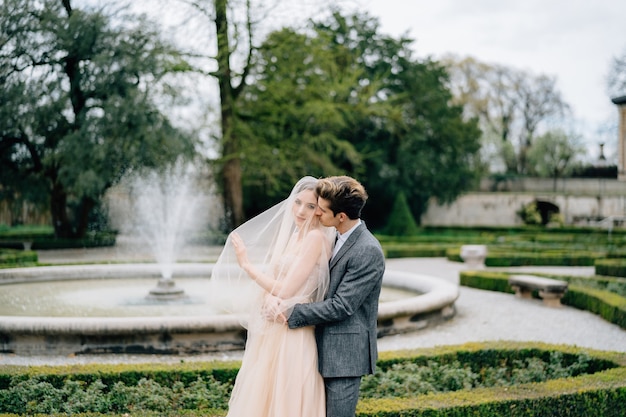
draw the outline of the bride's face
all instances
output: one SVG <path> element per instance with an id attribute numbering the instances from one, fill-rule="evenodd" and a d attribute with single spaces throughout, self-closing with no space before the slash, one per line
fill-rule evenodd
<path id="1" fill-rule="evenodd" d="M 296 195 L 293 206 L 293 213 L 296 225 L 300 228 L 305 225 L 305 223 L 313 218 L 317 208 L 317 198 L 313 190 L 304 190 Z"/>

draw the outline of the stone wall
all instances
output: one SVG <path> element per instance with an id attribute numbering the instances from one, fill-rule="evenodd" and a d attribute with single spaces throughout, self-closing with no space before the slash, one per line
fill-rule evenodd
<path id="1" fill-rule="evenodd" d="M 25 224 L 28 225 L 52 225 L 51 216 L 47 207 L 38 207 L 27 202 L 18 202 L 0 201 L 0 225 L 16 226 Z"/>
<path id="2" fill-rule="evenodd" d="M 554 193 L 554 183 L 552 179 L 536 178 L 521 178 L 498 182 L 491 179 L 484 179 L 481 183 L 478 191 L 466 194 L 450 205 L 440 205 L 435 202 L 431 203 L 428 210 L 422 218 L 422 224 L 442 226 L 452 225 L 469 226 L 510 226 L 523 224 L 516 213 L 525 205 L 536 200 L 547 201 L 557 205 L 567 224 L 577 223 L 581 218 L 600 218 L 610 216 L 626 216 L 626 182 L 612 179 L 558 179 Z M 37 209 L 25 206 L 23 210 L 19 210 L 20 223 L 29 224 L 51 224 L 46 209 Z M 217 227 L 217 223 L 222 213 L 221 201 L 214 191 L 212 186 L 205 186 L 207 194 L 203 204 L 211 214 L 212 227 Z M 0 203 L 0 224 L 15 224 L 15 210 L 10 211 L 8 205 Z M 112 188 L 107 194 L 107 201 L 127 201 L 128 197 L 123 190 Z M 124 218 L 111 207 L 113 227 L 119 227 L 118 220 Z"/>
<path id="3" fill-rule="evenodd" d="M 477 192 L 463 195 L 450 205 L 442 205 L 432 202 L 421 220 L 423 226 L 514 226 L 524 224 L 517 213 L 524 206 L 536 200 L 549 202 L 557 206 L 566 224 L 591 224 L 596 220 L 611 216 L 622 217 L 626 216 L 626 194 L 610 196 L 582 196 L 525 192 L 501 192 L 495 193 Z"/>
<path id="4" fill-rule="evenodd" d="M 499 181 L 489 178 L 483 179 L 480 183 L 478 191 L 485 192 L 494 192 L 498 191 L 509 192 L 554 193 L 567 195 L 588 196 L 597 196 L 626 195 L 626 182 L 614 179 L 598 178 L 563 178 L 557 179 L 556 185 L 554 179 L 544 178 L 528 178 L 527 177 L 510 179 Z"/>

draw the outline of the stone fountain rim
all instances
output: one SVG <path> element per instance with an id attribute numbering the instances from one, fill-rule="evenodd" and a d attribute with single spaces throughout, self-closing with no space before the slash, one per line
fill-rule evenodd
<path id="1" fill-rule="evenodd" d="M 234 315 L 214 315 L 216 316 L 136 317 L 52 317 L 0 316 L 0 333 L 49 335 L 82 334 L 88 335 L 115 334 L 151 334 L 157 332 L 178 333 L 182 334 L 200 332 L 227 332 L 241 329 L 241 317 Z M 378 320 L 386 320 L 401 316 L 412 316 L 451 306 L 459 296 L 458 286 L 432 276 L 402 271 L 386 270 L 383 280 L 384 286 L 420 292 L 418 296 L 381 303 L 379 307 Z M 28 282 L 99 278 L 108 279 L 133 277 L 138 278 L 160 278 L 161 266 L 155 263 L 122 263 L 118 264 L 96 264 L 62 265 L 5 269 L 0 270 L 0 285 Z M 201 273 L 210 273 L 213 263 L 177 263 L 173 265 L 175 277 L 196 276 Z"/>

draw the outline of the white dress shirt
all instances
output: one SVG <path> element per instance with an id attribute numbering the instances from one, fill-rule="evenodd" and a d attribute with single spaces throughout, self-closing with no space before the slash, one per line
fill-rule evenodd
<path id="1" fill-rule="evenodd" d="M 331 259 L 332 260 L 338 252 L 339 250 L 352 233 L 361 223 L 361 219 L 358 219 L 358 222 L 351 228 L 347 231 L 341 235 L 338 231 L 337 233 L 337 237 L 333 251 Z"/>

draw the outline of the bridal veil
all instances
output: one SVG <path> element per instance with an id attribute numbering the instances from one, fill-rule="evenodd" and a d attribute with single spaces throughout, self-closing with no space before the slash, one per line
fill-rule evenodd
<path id="1" fill-rule="evenodd" d="M 319 228 L 323 231 L 327 245 L 323 246 L 320 258 L 310 275 L 307 283 L 297 295 L 281 302 L 281 308 L 288 309 L 299 302 L 321 301 L 327 291 L 329 275 L 328 268 L 331 246 L 335 233 L 334 229 L 321 226 L 315 216 L 305 222 L 301 227 L 297 229 L 293 208 L 300 192 L 308 189 L 313 191 L 318 180 L 308 175 L 298 181 L 286 199 L 241 225 L 234 230 L 242 239 L 246 246 L 250 262 L 266 274 L 278 280 L 289 279 L 287 272 L 292 260 L 302 255 L 298 239 L 313 228 Z M 259 319 L 261 310 L 267 293 L 262 289 L 240 268 L 229 236 L 219 257 L 212 271 L 210 288 L 212 305 L 226 313 L 240 315 L 242 325 L 247 328 Z"/>

